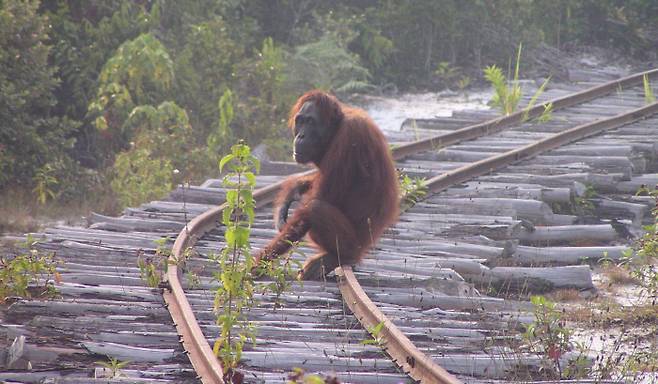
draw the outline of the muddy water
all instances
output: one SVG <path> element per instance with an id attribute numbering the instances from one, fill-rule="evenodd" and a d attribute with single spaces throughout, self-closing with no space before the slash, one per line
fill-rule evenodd
<path id="1" fill-rule="evenodd" d="M 356 104 L 366 110 L 384 132 L 399 132 L 403 121 L 407 118 L 419 118 L 448 117 L 452 115 L 454 111 L 467 110 L 478 110 L 489 109 L 487 102 L 491 97 L 492 93 L 491 89 L 484 89 L 458 93 L 452 92 L 405 94 L 393 96 L 363 96 Z"/>

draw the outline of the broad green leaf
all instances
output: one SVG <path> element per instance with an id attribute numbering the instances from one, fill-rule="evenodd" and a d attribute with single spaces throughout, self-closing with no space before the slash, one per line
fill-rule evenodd
<path id="1" fill-rule="evenodd" d="M 248 185 L 251 186 L 255 186 L 256 182 L 256 180 L 255 175 L 251 172 L 245 172 L 244 175 L 248 182 Z"/>
<path id="2" fill-rule="evenodd" d="M 229 207 L 226 207 L 222 212 L 222 223 L 226 226 L 228 227 L 230 225 L 231 221 L 231 215 L 233 210 Z"/>
<path id="3" fill-rule="evenodd" d="M 225 239 L 228 247 L 231 248 L 235 248 L 236 246 L 236 241 L 235 228 L 231 227 L 228 227 L 225 232 Z"/>
<path id="4" fill-rule="evenodd" d="M 232 190 L 228 190 L 226 193 L 226 200 L 230 207 L 234 208 L 238 206 L 238 191 L 234 189 Z"/>
<path id="5" fill-rule="evenodd" d="M 247 246 L 250 232 L 248 228 L 241 227 L 237 227 L 234 232 L 235 234 L 235 243 L 238 247 L 242 248 Z"/>
<path id="6" fill-rule="evenodd" d="M 225 156 L 219 161 L 219 167 L 221 173 L 223 171 L 223 167 L 229 162 L 235 158 L 235 156 L 234 154 L 230 154 Z"/>

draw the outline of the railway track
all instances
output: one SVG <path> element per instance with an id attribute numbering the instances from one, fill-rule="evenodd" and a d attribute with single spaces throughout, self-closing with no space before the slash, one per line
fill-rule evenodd
<path id="1" fill-rule="evenodd" d="M 532 120 L 544 110 L 543 103 L 527 111 L 496 119 L 482 114 L 461 116 L 475 123 L 459 129 L 442 119 L 415 121 L 414 135 L 427 136 L 411 143 L 397 145 L 394 151 L 399 167 L 409 174 L 426 177 L 432 195 L 402 215 L 399 223 L 383 237 L 371 257 L 358 267 L 337 269 L 336 282 L 308 282 L 283 297 L 286 305 L 275 310 L 270 297 L 260 297 L 262 305 L 249 313 L 260 329 L 257 345 L 244 351 L 246 382 L 281 382 L 292 367 L 299 366 L 311 371 L 334 372 L 343 383 L 396 383 L 410 378 L 425 383 L 485 382 L 532 378 L 542 361 L 536 356 L 514 352 L 510 346 L 528 318 L 528 303 L 481 293 L 488 289 L 500 295 L 503 290 L 541 292 L 559 289 L 593 290 L 591 270 L 581 259 L 619 258 L 624 248 L 624 233 L 635 232 L 648 216 L 649 200 L 631 196 L 640 184 L 658 183 L 658 131 L 657 105 L 644 103 L 641 73 L 573 94 L 557 89 L 544 93 L 554 107 L 553 118 L 542 125 Z M 55 250 L 66 260 L 61 301 L 18 301 L 5 311 L 2 331 L 14 344 L 15 368 L 29 361 L 33 371 L 1 371 L 0 379 L 22 382 L 84 382 L 90 371 L 80 367 L 105 354 L 132 363 L 124 372 L 137 382 L 194 382 L 219 383 L 223 374 L 207 343 L 218 333 L 211 314 L 210 280 L 203 274 L 201 288 L 184 287 L 177 266 L 169 266 L 163 297 L 178 332 L 173 329 L 156 292 L 143 287 L 133 266 L 135 252 L 153 252 L 153 240 L 179 231 L 171 253 L 174 259 L 192 244 L 202 256 L 221 248 L 222 230 L 215 226 L 223 197 L 218 180 L 209 180 L 202 186 L 174 192 L 169 202 L 154 202 L 127 211 L 122 218 L 95 217 L 91 229 L 54 228 L 46 231 L 42 249 Z M 273 174 L 259 177 L 260 188 L 255 194 L 260 208 L 252 230 L 252 244 L 257 248 L 273 235 L 269 205 L 284 177 L 272 167 Z M 359 342 L 368 338 L 365 329 L 384 323 L 380 337 L 385 350 Z M 596 207 L 596 214 L 568 210 L 584 200 Z M 95 370 L 98 380 L 111 381 L 104 370 Z M 201 267 L 203 259 L 190 260 L 190 268 Z M 9 361 L 11 346 L 0 358 Z M 645 73 L 653 79 L 658 75 L 656 70 Z M 186 353 L 176 342 L 180 335 Z M 197 216 L 184 225 L 188 216 Z"/>

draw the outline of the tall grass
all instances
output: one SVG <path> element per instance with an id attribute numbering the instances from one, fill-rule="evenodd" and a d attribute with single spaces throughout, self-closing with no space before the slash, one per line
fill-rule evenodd
<path id="1" fill-rule="evenodd" d="M 654 94 L 647 74 L 646 73 L 643 77 L 643 82 L 645 101 L 648 105 L 649 104 L 656 102 L 656 98 Z"/>
<path id="2" fill-rule="evenodd" d="M 541 85 L 535 93 L 531 98 L 528 104 L 524 110 L 523 121 L 527 121 L 529 119 L 529 115 L 530 111 L 534 106 L 539 96 L 543 93 L 546 86 L 550 80 L 550 75 Z M 552 103 L 544 104 L 544 110 L 538 119 L 538 121 L 543 122 L 550 120 L 551 115 L 553 106 Z"/>

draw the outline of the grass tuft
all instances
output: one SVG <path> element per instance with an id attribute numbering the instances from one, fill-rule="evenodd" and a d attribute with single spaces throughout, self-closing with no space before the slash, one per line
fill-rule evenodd
<path id="1" fill-rule="evenodd" d="M 645 100 L 646 104 L 650 104 L 656 102 L 656 98 L 654 94 L 647 74 L 646 73 L 643 77 L 643 83 Z"/>
<path id="2" fill-rule="evenodd" d="M 610 284 L 639 284 L 638 280 L 630 274 L 629 270 L 620 266 L 614 265 L 607 265 L 602 271 L 608 280 Z"/>

